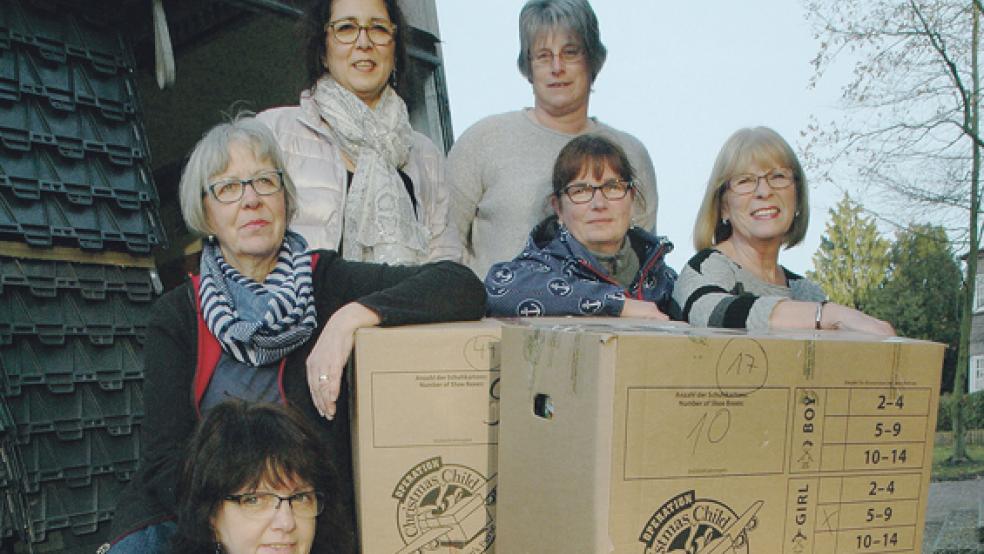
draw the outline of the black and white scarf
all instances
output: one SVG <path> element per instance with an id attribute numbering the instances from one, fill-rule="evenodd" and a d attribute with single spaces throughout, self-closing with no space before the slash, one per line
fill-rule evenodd
<path id="1" fill-rule="evenodd" d="M 296 349 L 310 338 L 317 325 L 315 304 L 313 295 L 311 257 L 304 239 L 295 232 L 287 231 L 275 267 L 261 284 L 243 275 L 225 261 L 217 241 L 212 238 L 205 241 L 201 259 L 200 307 L 207 327 L 218 340 L 224 351 L 242 363 L 258 367 L 278 361 Z M 243 319 L 234 302 L 236 298 L 248 298 L 252 309 L 246 311 L 264 315 L 256 320 Z M 233 294 L 233 288 L 239 288 L 239 294 Z"/>

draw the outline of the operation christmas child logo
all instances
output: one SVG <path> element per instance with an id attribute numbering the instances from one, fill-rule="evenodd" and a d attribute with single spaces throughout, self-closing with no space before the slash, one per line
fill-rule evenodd
<path id="1" fill-rule="evenodd" d="M 750 554 L 748 534 L 757 527 L 756 514 L 763 505 L 763 500 L 756 501 L 739 516 L 732 508 L 716 500 L 696 498 L 695 491 L 691 490 L 678 495 L 666 502 L 652 515 L 639 537 L 639 541 L 645 544 L 644 554 Z"/>
<path id="2" fill-rule="evenodd" d="M 430 552 L 476 554 L 484 553 L 494 541 L 493 511 L 495 500 L 495 476 L 489 479 L 473 469 L 461 465 L 444 464 L 439 456 L 417 464 L 402 477 L 393 492 L 392 497 L 397 500 L 397 525 L 405 546 L 398 554 L 424 554 Z"/>

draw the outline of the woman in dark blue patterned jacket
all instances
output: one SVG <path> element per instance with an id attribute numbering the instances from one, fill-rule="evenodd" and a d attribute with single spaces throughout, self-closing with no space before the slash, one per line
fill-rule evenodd
<path id="1" fill-rule="evenodd" d="M 633 204 L 644 205 L 644 199 L 634 185 L 634 171 L 623 150 L 607 138 L 591 134 L 575 137 L 561 151 L 553 168 L 551 203 L 555 213 L 534 227 L 523 251 L 513 261 L 494 264 L 485 279 L 489 316 L 508 316 L 598 315 L 665 319 L 676 273 L 664 263 L 664 257 L 673 247 L 665 237 L 657 237 L 637 227 L 631 227 Z"/>

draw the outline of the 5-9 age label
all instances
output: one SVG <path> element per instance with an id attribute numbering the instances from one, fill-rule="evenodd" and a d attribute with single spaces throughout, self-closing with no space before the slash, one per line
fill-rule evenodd
<path id="1" fill-rule="evenodd" d="M 790 472 L 803 477 L 789 480 L 787 491 L 787 511 L 785 529 L 785 552 L 791 554 L 808 553 L 815 554 L 896 552 L 913 550 L 918 535 L 919 501 L 923 470 L 927 462 L 925 449 L 930 401 L 929 388 L 820 388 L 795 389 L 793 439 L 790 449 Z M 854 475 L 831 475 L 831 473 L 858 472 Z"/>
<path id="2" fill-rule="evenodd" d="M 919 388 L 872 389 L 842 388 L 800 388 L 795 391 L 793 438 L 790 454 L 790 472 L 797 473 L 883 469 L 916 469 L 924 466 L 926 425 L 930 401 L 929 389 Z"/>

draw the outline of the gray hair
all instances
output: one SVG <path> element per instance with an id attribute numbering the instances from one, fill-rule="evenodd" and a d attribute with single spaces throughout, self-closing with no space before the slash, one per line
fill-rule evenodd
<path id="1" fill-rule="evenodd" d="M 519 19 L 520 51 L 517 60 L 519 71 L 532 83 L 531 53 L 537 39 L 542 33 L 558 29 L 566 30 L 579 38 L 584 52 L 592 83 L 604 64 L 607 54 L 607 48 L 601 43 L 597 18 L 587 0 L 529 0 L 522 8 Z"/>
<path id="2" fill-rule="evenodd" d="M 263 123 L 255 119 L 251 113 L 245 112 L 237 115 L 229 122 L 216 125 L 205 134 L 192 151 L 182 173 L 179 186 L 179 197 L 182 214 L 187 227 L 192 232 L 202 236 L 212 234 L 205 215 L 203 197 L 207 193 L 210 180 L 227 169 L 230 159 L 230 146 L 235 143 L 249 148 L 256 160 L 266 160 L 279 169 L 284 169 L 283 157 L 273 132 Z M 296 187 L 285 169 L 283 177 L 287 226 L 293 220 L 297 207 Z"/>

